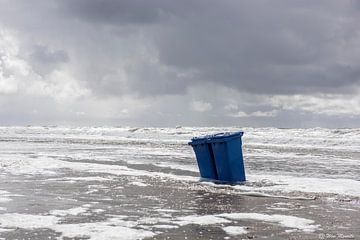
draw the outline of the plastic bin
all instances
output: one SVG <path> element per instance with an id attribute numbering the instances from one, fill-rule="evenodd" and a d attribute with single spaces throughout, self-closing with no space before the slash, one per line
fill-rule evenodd
<path id="1" fill-rule="evenodd" d="M 194 149 L 200 172 L 201 177 L 226 182 L 241 182 L 246 181 L 242 150 L 242 142 L 241 138 L 244 132 L 236 132 L 234 133 L 218 133 L 218 134 L 195 138 L 189 143 Z"/>
<path id="2" fill-rule="evenodd" d="M 214 156 L 216 168 L 217 170 L 218 180 L 228 182 L 239 182 L 246 181 L 242 150 L 242 142 L 241 138 L 244 132 L 237 132 L 235 133 L 227 133 L 217 134 L 207 141 L 211 144 L 212 151 Z"/>
<path id="3" fill-rule="evenodd" d="M 218 179 L 213 153 L 211 149 L 211 144 L 207 143 L 208 136 L 203 136 L 205 137 L 200 137 L 194 138 L 191 140 L 193 141 L 188 144 L 192 146 L 195 153 L 200 173 L 200 174 L 202 178 L 213 179 Z"/>

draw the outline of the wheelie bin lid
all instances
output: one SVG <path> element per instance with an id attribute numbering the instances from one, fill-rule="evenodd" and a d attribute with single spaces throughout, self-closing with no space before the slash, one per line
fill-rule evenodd
<path id="1" fill-rule="evenodd" d="M 230 132 L 218 133 L 211 136 L 213 137 L 208 138 L 208 143 L 217 142 L 224 142 L 232 140 L 236 138 L 241 138 L 243 136 L 243 132 L 241 131 L 237 132 Z"/>
<path id="2" fill-rule="evenodd" d="M 195 145 L 207 143 L 207 141 L 210 135 L 205 135 L 207 136 L 194 137 L 190 140 L 192 141 L 187 143 L 192 146 L 194 146 Z"/>
<path id="3" fill-rule="evenodd" d="M 240 138 L 243 134 L 242 130 L 238 132 L 225 132 L 214 134 L 204 136 L 196 137 L 192 138 L 190 142 L 188 144 L 193 146 L 195 145 L 207 143 L 218 142 L 222 142 L 229 141 L 235 138 Z"/>

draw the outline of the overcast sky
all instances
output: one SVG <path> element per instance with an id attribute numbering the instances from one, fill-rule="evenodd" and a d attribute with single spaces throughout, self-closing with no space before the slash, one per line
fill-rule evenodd
<path id="1" fill-rule="evenodd" d="M 192 126 L 224 126 L 327 127 L 360 127 L 360 1 L 312 1 L 300 1 L 178 0 L 0 0 L 0 125 L 56 125 L 171 126 L 181 125 Z"/>

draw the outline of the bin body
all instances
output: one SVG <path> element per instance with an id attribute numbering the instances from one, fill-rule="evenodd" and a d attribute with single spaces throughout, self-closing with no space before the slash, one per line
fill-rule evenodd
<path id="1" fill-rule="evenodd" d="M 238 133 L 240 134 L 236 134 L 225 136 L 217 137 L 211 140 L 210 140 L 212 147 L 213 152 L 218 176 L 218 180 L 228 182 L 241 182 L 246 181 L 242 150 L 242 143 L 241 139 L 242 133 Z"/>
<path id="2" fill-rule="evenodd" d="M 218 179 L 213 153 L 211 149 L 211 145 L 210 144 L 206 142 L 206 137 L 202 138 L 196 138 L 192 140 L 189 144 L 192 146 L 195 153 L 200 173 L 200 174 L 202 178 L 211 179 Z"/>
<path id="3" fill-rule="evenodd" d="M 242 143 L 241 138 L 244 132 L 238 132 L 234 133 L 221 133 L 197 138 L 193 138 L 189 144 L 193 147 L 199 168 L 201 177 L 216 180 L 223 182 L 241 182 L 246 181 L 242 150 Z"/>

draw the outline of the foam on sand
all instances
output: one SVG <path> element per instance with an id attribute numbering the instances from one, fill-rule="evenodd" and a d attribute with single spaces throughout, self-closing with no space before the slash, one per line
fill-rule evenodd
<path id="1" fill-rule="evenodd" d="M 12 199 L 6 196 L 0 196 L 0 203 L 2 203 L 12 201 Z"/>
<path id="2" fill-rule="evenodd" d="M 50 216 L 34 215 L 15 213 L 6 213 L 4 214 L 0 214 L 0 226 L 3 228 L 21 228 L 26 229 L 47 228 L 51 228 L 55 225 L 56 225 L 59 220 L 59 218 L 55 216 Z"/>
<path id="3" fill-rule="evenodd" d="M 75 207 L 77 208 L 73 208 L 65 210 L 51 210 L 50 213 L 51 215 L 60 216 L 75 215 L 79 215 L 79 214 L 87 212 L 89 208 L 81 207 Z"/>
<path id="4" fill-rule="evenodd" d="M 126 221 L 127 216 L 113 216 L 105 221 L 84 223 L 68 224 L 62 224 L 63 217 L 70 215 L 78 215 L 87 212 L 92 205 L 84 205 L 81 207 L 72 208 L 65 210 L 51 210 L 48 215 L 37 215 L 14 213 L 10 213 L 0 214 L 0 225 L 1 231 L 11 231 L 18 228 L 27 229 L 36 229 L 45 228 L 53 230 L 62 234 L 62 237 L 74 238 L 85 237 L 91 239 L 140 239 L 148 237 L 152 237 L 160 233 L 159 229 L 171 229 L 191 224 L 204 226 L 209 225 L 217 225 L 230 235 L 240 235 L 248 232 L 243 226 L 238 226 L 234 225 L 237 220 L 252 220 L 277 224 L 283 227 L 289 228 L 297 231 L 312 232 L 319 229 L 320 225 L 315 225 L 313 220 L 293 216 L 276 214 L 272 215 L 257 213 L 229 213 L 209 215 L 192 215 L 177 217 L 145 217 L 130 221 Z M 158 229 L 157 232 L 148 231 L 152 229 Z"/>
<path id="5" fill-rule="evenodd" d="M 143 187 L 149 186 L 148 185 L 142 182 L 134 181 L 129 184 L 136 186 Z"/>
<path id="6" fill-rule="evenodd" d="M 225 214 L 207 215 L 191 215 L 177 218 L 173 223 L 183 226 L 188 224 L 205 225 L 223 224 L 232 223 L 231 219 L 232 220 L 254 220 L 264 222 L 276 223 L 284 227 L 291 228 L 296 230 L 300 230 L 306 232 L 313 232 L 318 229 L 319 229 L 320 225 L 315 225 L 313 220 L 297 217 L 296 216 L 282 215 L 277 214 L 271 215 L 259 213 L 223 213 Z M 224 230 L 225 232 L 231 231 L 234 233 L 237 231 L 241 232 L 240 228 L 235 229 L 235 225 L 230 228 L 227 228 L 228 231 Z"/>
<path id="7" fill-rule="evenodd" d="M 0 203 L 4 203 L 12 201 L 13 200 L 9 197 L 14 196 L 21 196 L 23 195 L 15 194 L 11 194 L 10 192 L 6 191 L 0 190 Z"/>
<path id="8" fill-rule="evenodd" d="M 131 226 L 136 225 L 129 222 L 124 221 L 120 218 L 112 218 L 102 222 L 72 224 L 60 224 L 60 218 L 56 216 L 51 216 L 35 215 L 12 213 L 14 214 L 0 214 L 0 221 L 1 231 L 9 231 L 14 230 L 17 228 L 28 229 L 45 228 L 53 230 L 62 234 L 62 237 L 73 238 L 78 238 L 85 237 L 93 240 L 108 239 L 122 239 L 126 240 L 141 239 L 154 236 L 155 233 L 139 229 L 128 227 L 129 224 Z"/>
<path id="9" fill-rule="evenodd" d="M 88 237 L 92 240 L 112 239 L 127 240 L 131 240 L 147 238 L 152 237 L 157 234 L 149 231 L 122 226 L 117 226 L 111 221 L 106 222 L 85 223 L 75 224 L 60 224 L 56 225 L 53 229 L 58 232 L 62 232 L 62 236 L 70 238 L 83 237 Z"/>
<path id="10" fill-rule="evenodd" d="M 94 163 L 72 162 L 68 161 L 58 160 L 46 157 L 43 157 L 35 159 L 25 159 L 21 160 L 17 159 L 12 159 L 11 167 L 2 167 L 3 170 L 10 173 L 14 175 L 19 175 L 23 174 L 36 175 L 40 174 L 43 175 L 55 175 L 58 170 L 65 169 L 71 169 L 75 171 L 91 173 L 102 173 L 120 176 L 142 176 L 163 178 L 176 180 L 183 181 L 192 181 L 190 182 L 198 181 L 197 177 L 188 176 L 184 175 L 177 175 L 159 172 L 153 172 L 142 170 L 133 169 L 125 166 Z M 97 181 L 101 179 L 96 178 Z"/>
<path id="11" fill-rule="evenodd" d="M 175 223 L 181 226 L 192 224 L 201 225 L 209 225 L 225 223 L 230 223 L 232 222 L 224 218 L 214 215 L 201 215 L 203 216 L 197 215 L 191 215 L 189 216 L 181 217 L 177 218 L 177 220 Z"/>
<path id="12" fill-rule="evenodd" d="M 235 236 L 238 235 L 246 234 L 248 232 L 244 227 L 238 226 L 229 226 L 221 228 L 229 235 Z"/>
<path id="13" fill-rule="evenodd" d="M 317 225 L 314 225 L 314 221 L 309 219 L 302 218 L 294 216 L 276 214 L 272 215 L 257 213 L 226 213 L 224 214 L 220 214 L 219 216 L 234 220 L 241 220 L 245 219 L 261 221 L 275 223 L 277 223 L 284 227 L 296 229 L 301 230 L 305 232 L 313 232 L 319 228 L 321 226 Z"/>
<path id="14" fill-rule="evenodd" d="M 86 181 L 112 181 L 113 179 L 114 178 L 106 177 L 94 176 L 91 176 L 87 177 L 73 177 L 55 178 L 51 178 L 46 180 L 49 181 L 64 181 L 69 182 Z"/>
<path id="15" fill-rule="evenodd" d="M 54 159 L 45 157 L 34 159 L 12 159 L 11 164 L 0 167 L 1 170 L 16 175 L 23 174 L 38 175 L 36 174 L 47 175 L 54 175 L 62 169 L 71 169 L 78 172 L 95 174 L 109 174 L 105 177 L 98 177 L 94 176 L 84 177 L 62 178 L 54 178 L 48 180 L 73 181 L 108 181 L 113 179 L 110 175 L 121 176 L 144 176 L 154 178 L 158 178 L 171 179 L 176 181 L 197 182 L 200 178 L 186 175 L 177 175 L 169 173 L 147 171 L 130 168 L 126 166 L 102 164 L 96 163 L 72 162 Z M 234 186 L 237 189 L 248 192 L 271 193 L 271 192 L 292 193 L 292 192 L 337 194 L 356 197 L 360 197 L 360 181 L 349 179 L 330 179 L 274 175 L 248 174 L 247 176 L 248 180 L 246 184 Z M 6 196 L 0 190 L 0 202 L 10 201 L 11 199 Z M 281 198 L 287 198 L 283 193 Z M 272 184 L 264 184 L 264 182 L 269 182 Z M 263 197 L 275 197 L 269 195 Z"/>
<path id="16" fill-rule="evenodd" d="M 284 192 L 288 193 L 293 192 L 319 193 L 336 194 L 351 196 L 356 197 L 360 197 L 360 181 L 349 179 L 331 179 L 315 178 L 303 177 L 285 176 L 263 175 L 248 175 L 248 183 L 245 185 L 238 185 L 233 187 L 241 190 L 250 191 L 279 192 Z M 273 184 L 265 185 L 261 185 L 264 180 L 271 182 Z"/>
<path id="17" fill-rule="evenodd" d="M 179 227 L 180 226 L 172 225 L 158 224 L 160 225 L 155 225 L 151 226 L 154 228 L 163 229 L 175 229 Z"/>

